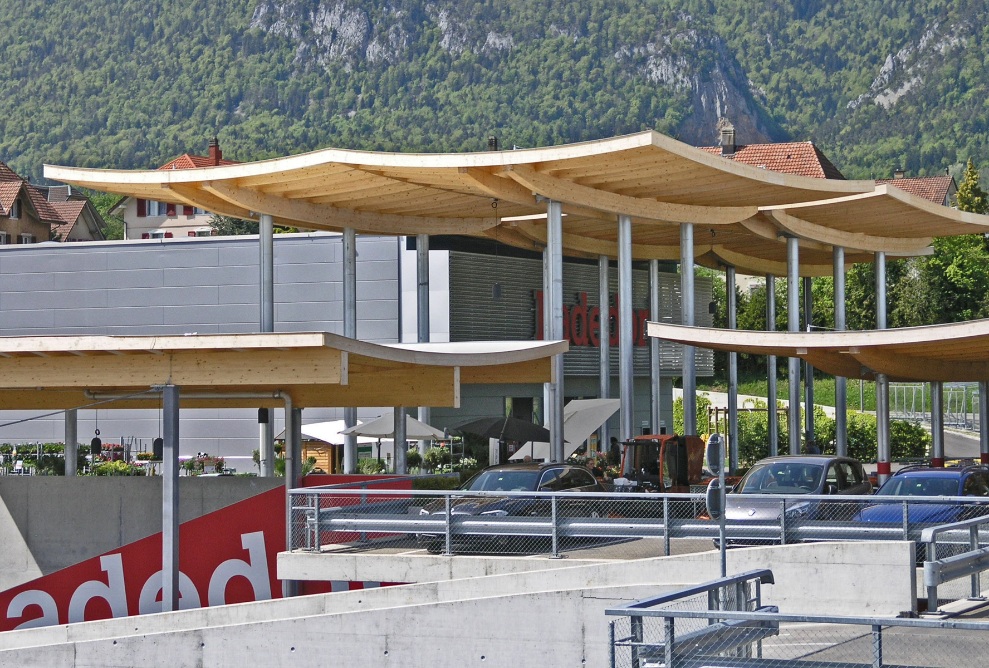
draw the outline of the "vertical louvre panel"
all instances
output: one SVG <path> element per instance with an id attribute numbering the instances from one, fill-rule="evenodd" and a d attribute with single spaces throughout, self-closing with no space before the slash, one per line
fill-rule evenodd
<path id="1" fill-rule="evenodd" d="M 542 290 L 542 264 L 539 260 L 450 252 L 450 341 L 491 340 L 531 340 L 536 338 L 536 291 Z M 589 310 L 599 303 L 598 270 L 596 265 L 564 262 L 564 302 L 568 308 L 576 304 L 580 293 L 586 293 Z M 663 322 L 681 323 L 679 275 L 664 273 L 660 275 L 660 305 Z M 599 353 L 597 347 L 572 345 L 565 357 L 565 370 L 568 375 L 594 376 L 598 374 Z M 696 322 L 700 326 L 711 326 L 714 322 L 708 310 L 712 292 L 711 279 L 698 276 L 695 281 Z M 682 347 L 676 343 L 661 342 L 661 372 L 665 375 L 680 375 L 682 371 Z M 633 270 L 633 310 L 649 310 L 648 271 Z M 649 345 L 636 345 L 633 352 L 635 374 L 643 378 L 649 374 Z M 698 376 L 713 376 L 713 352 L 698 348 L 696 363 Z M 618 291 L 617 272 L 611 271 L 610 278 L 611 306 Z M 619 353 L 616 345 L 610 351 L 612 368 L 617 373 Z"/>

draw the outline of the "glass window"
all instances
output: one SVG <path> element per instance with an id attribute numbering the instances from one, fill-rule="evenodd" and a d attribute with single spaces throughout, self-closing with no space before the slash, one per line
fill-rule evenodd
<path id="1" fill-rule="evenodd" d="M 561 468 L 557 468 L 544 471 L 538 487 L 539 490 L 554 491 L 558 491 L 565 488 L 567 480 L 564 475 L 565 471 Z"/>
<path id="2" fill-rule="evenodd" d="M 15 199 L 12 204 L 10 212 L 9 218 L 14 219 L 19 219 L 21 216 L 21 206 L 20 199 Z"/>
<path id="3" fill-rule="evenodd" d="M 989 481 L 984 473 L 973 473 L 965 480 L 962 494 L 965 496 L 989 496 Z"/>

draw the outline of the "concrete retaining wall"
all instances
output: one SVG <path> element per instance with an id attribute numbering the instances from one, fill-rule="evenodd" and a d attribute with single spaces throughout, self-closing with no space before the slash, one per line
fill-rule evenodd
<path id="1" fill-rule="evenodd" d="M 161 477 L 24 477 L 2 476 L 0 483 L 0 590 L 4 590 L 112 550 L 161 530 Z M 282 479 L 235 477 L 204 478 L 189 477 L 180 479 L 180 521 L 187 521 L 284 484 Z"/>
<path id="2" fill-rule="evenodd" d="M 713 553 L 574 566 L 564 565 L 546 570 L 488 576 L 203 609 L 0 634 L 0 663 L 7 665 L 39 665 L 92 666 L 153 664 L 163 655 L 175 666 L 424 665 L 437 666 L 606 665 L 608 619 L 604 609 L 716 577 L 719 570 L 718 553 Z M 912 606 L 913 551 L 910 543 L 806 544 L 730 551 L 729 573 L 772 566 L 778 584 L 763 588 L 764 601 L 779 605 L 784 612 L 893 615 Z"/>

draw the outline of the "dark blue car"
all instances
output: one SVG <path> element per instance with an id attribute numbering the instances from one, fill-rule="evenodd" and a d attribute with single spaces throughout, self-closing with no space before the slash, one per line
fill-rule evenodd
<path id="1" fill-rule="evenodd" d="M 978 497 L 989 501 L 989 467 L 981 465 L 945 468 L 921 466 L 906 467 L 898 471 L 884 483 L 876 493 L 877 496 L 924 497 Z M 904 506 L 907 510 L 909 523 L 941 524 L 959 521 L 989 512 L 989 504 L 975 504 L 947 500 L 943 503 L 886 503 L 867 506 L 857 513 L 855 519 L 864 522 L 902 525 Z"/>

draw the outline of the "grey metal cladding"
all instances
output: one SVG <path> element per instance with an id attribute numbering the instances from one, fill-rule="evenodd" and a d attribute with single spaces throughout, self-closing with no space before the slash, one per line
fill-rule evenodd
<path id="1" fill-rule="evenodd" d="M 542 290 L 542 262 L 534 259 L 488 256 L 450 252 L 450 341 L 487 340 L 530 340 L 535 338 L 536 318 L 536 291 Z M 598 270 L 596 265 L 564 262 L 564 303 L 569 308 L 578 303 L 585 292 L 589 309 L 599 304 Z M 679 274 L 660 273 L 660 309 L 665 322 L 681 322 Z M 597 347 L 573 345 L 563 359 L 567 375 L 598 375 L 599 354 Z M 712 280 L 706 277 L 696 277 L 695 282 L 695 302 L 696 324 L 710 327 L 714 322 L 708 306 L 712 298 Z M 663 342 L 661 346 L 661 370 L 664 375 L 682 374 L 682 345 Z M 633 273 L 633 310 L 649 312 L 648 271 L 636 269 Z M 636 345 L 633 352 L 635 375 L 646 376 L 649 372 L 649 345 Z M 713 355 L 710 350 L 696 349 L 697 375 L 713 376 Z M 618 290 L 617 270 L 610 271 L 611 307 Z M 613 372 L 617 373 L 619 353 L 616 344 L 610 351 Z"/>

